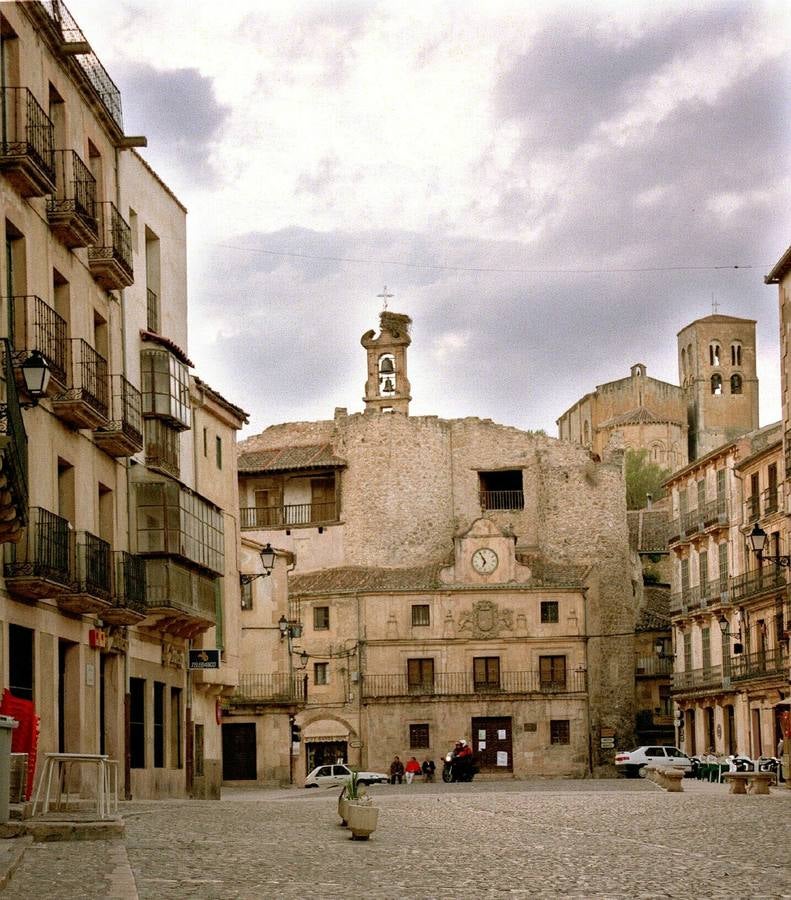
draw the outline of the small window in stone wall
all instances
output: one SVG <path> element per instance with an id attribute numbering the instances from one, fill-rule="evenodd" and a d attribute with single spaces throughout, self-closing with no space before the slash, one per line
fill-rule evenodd
<path id="1" fill-rule="evenodd" d="M 241 605 L 241 610 L 252 610 L 253 606 L 253 585 L 251 581 L 240 581 Z"/>
<path id="2" fill-rule="evenodd" d="M 541 601 L 540 609 L 541 621 L 542 624 L 553 623 L 559 623 L 559 605 L 557 601 Z"/>
<path id="3" fill-rule="evenodd" d="M 409 729 L 410 749 L 428 748 L 430 745 L 430 733 L 429 724 L 425 723 L 419 724 L 410 724 Z"/>
<path id="4" fill-rule="evenodd" d="M 313 681 L 315 685 L 324 685 L 328 684 L 328 662 L 319 662 L 314 664 L 314 677 Z"/>
<path id="5" fill-rule="evenodd" d="M 313 624 L 314 630 L 328 630 L 330 626 L 329 621 L 329 607 L 322 606 L 320 607 L 315 607 L 313 611 Z"/>
<path id="6" fill-rule="evenodd" d="M 412 626 L 430 626 L 430 606 L 427 604 L 417 604 L 411 606 L 411 616 Z"/>
<path id="7" fill-rule="evenodd" d="M 550 738 L 551 744 L 570 744 L 570 725 L 569 720 L 550 720 Z"/>

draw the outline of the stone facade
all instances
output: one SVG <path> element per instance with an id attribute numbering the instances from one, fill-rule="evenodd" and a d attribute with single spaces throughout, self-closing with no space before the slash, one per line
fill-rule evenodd
<path id="1" fill-rule="evenodd" d="M 301 638 L 294 640 L 295 661 L 304 650 L 309 695 L 297 718 L 305 736 L 294 764 L 295 778 L 336 752 L 368 768 L 383 769 L 395 753 L 441 756 L 461 734 L 472 739 L 491 773 L 583 775 L 604 770 L 612 763 L 612 750 L 600 748 L 599 737 L 613 735 L 621 746 L 633 735 L 634 623 L 621 449 L 611 446 L 599 462 L 581 447 L 477 418 L 450 420 L 368 410 L 360 415 L 338 410 L 333 421 L 277 425 L 239 445 L 241 521 L 246 538 L 295 554 L 295 569 L 289 580 L 289 617 L 301 626 Z M 244 657 L 245 676 L 267 676 L 284 668 L 265 654 L 256 659 Z M 226 724 L 232 727 L 255 703 L 232 700 Z M 283 771 L 257 770 L 257 780 L 276 780 Z M 336 505 L 329 510 L 324 498 L 331 479 Z M 300 503 L 271 504 L 272 496 L 302 498 Z"/>

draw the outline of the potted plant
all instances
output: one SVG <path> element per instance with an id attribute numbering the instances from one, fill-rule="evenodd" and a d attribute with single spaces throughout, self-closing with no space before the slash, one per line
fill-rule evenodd
<path id="1" fill-rule="evenodd" d="M 346 806 L 345 807 L 345 819 L 352 833 L 352 840 L 367 840 L 377 827 L 379 809 L 373 806 L 371 798 L 367 796 L 364 786 L 359 784 L 357 772 L 353 772 L 351 777 L 344 789 Z"/>

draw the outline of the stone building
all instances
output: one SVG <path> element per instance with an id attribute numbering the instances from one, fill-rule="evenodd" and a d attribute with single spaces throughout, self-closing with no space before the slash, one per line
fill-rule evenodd
<path id="1" fill-rule="evenodd" d="M 0 8 L 3 132 L 0 144 L 0 221 L 6 250 L 1 261 L 3 360 L 3 473 L 9 486 L 2 499 L 3 566 L 0 581 L 0 687 L 33 704 L 41 722 L 38 752 L 104 752 L 121 762 L 122 786 L 135 797 L 216 793 L 220 783 L 221 740 L 216 698 L 236 685 L 238 658 L 238 538 L 234 438 L 246 415 L 190 373 L 187 345 L 185 209 L 133 148 L 146 140 L 124 135 L 120 94 L 62 2 L 4 3 Z M 224 668 L 190 678 L 186 666 L 189 647 L 224 647 Z M 20 412 L 18 390 L 24 404 L 40 399 L 22 391 L 24 368 L 43 360 L 50 379 L 40 402 Z"/>
<path id="2" fill-rule="evenodd" d="M 610 447 L 597 462 L 582 447 L 477 418 L 450 420 L 408 414 L 409 386 L 405 376 L 409 318 L 384 312 L 379 336 L 364 335 L 367 367 L 364 413 L 337 410 L 333 420 L 276 425 L 239 444 L 240 521 L 251 565 L 258 548 L 270 543 L 294 568 L 287 581 L 279 574 L 257 583 L 241 616 L 243 661 L 240 690 L 226 705 L 223 725 L 256 763 L 244 770 L 228 759 L 226 775 L 272 782 L 285 779 L 283 744 L 286 715 L 294 715 L 302 736 L 290 765 L 296 782 L 314 765 L 341 757 L 370 769 L 385 770 L 393 755 L 440 758 L 461 735 L 471 740 L 487 774 L 596 774 L 612 764 L 614 747 L 631 741 L 633 733 L 634 625 L 621 451 Z"/>
<path id="3" fill-rule="evenodd" d="M 785 571 L 756 556 L 748 547 L 747 535 L 758 522 L 768 535 L 767 555 L 783 553 L 788 541 L 782 486 L 784 479 L 781 427 L 779 423 L 751 432 L 714 450 L 674 474 L 667 482 L 673 507 L 669 546 L 674 558 L 673 591 L 671 606 L 675 652 L 673 695 L 681 714 L 683 747 L 690 755 L 713 751 L 719 754 L 773 755 L 779 735 L 779 712 L 789 706 L 788 651 L 784 606 L 787 595 Z"/>
<path id="4" fill-rule="evenodd" d="M 712 315 L 694 321 L 679 332 L 677 337 L 679 386 L 648 377 L 643 363 L 632 366 L 630 377 L 603 384 L 579 400 L 557 420 L 560 438 L 577 442 L 600 455 L 615 431 L 621 433 L 627 449 L 647 450 L 650 460 L 671 471 L 748 431 L 758 428 L 758 385 L 756 373 L 755 321 L 722 315 Z"/>

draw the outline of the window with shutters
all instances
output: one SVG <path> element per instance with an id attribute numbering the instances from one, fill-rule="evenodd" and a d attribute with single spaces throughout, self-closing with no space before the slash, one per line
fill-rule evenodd
<path id="1" fill-rule="evenodd" d="M 539 656 L 539 676 L 541 689 L 564 689 L 566 686 L 566 655 Z"/>
<path id="2" fill-rule="evenodd" d="M 476 691 L 487 690 L 495 690 L 500 688 L 500 661 L 499 657 L 478 657 L 473 659 L 474 686 Z"/>
<path id="3" fill-rule="evenodd" d="M 434 680 L 434 658 L 414 658 L 407 660 L 407 678 L 408 686 L 411 691 L 426 692 L 433 690 Z"/>

